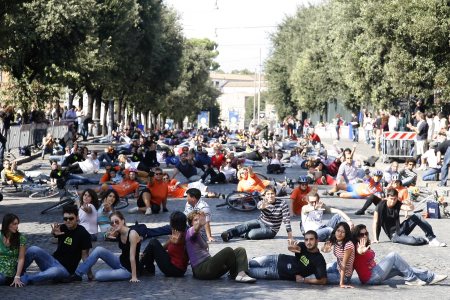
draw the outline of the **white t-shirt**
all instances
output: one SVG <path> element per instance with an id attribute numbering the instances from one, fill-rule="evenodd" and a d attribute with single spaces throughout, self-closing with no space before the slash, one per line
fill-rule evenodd
<path id="1" fill-rule="evenodd" d="M 98 159 L 92 159 L 91 156 L 88 156 L 86 160 L 79 162 L 78 161 L 79 166 L 82 170 L 84 174 L 91 174 L 97 172 L 98 172 L 100 164 L 100 163 Z"/>
<path id="2" fill-rule="evenodd" d="M 98 232 L 97 217 L 97 211 L 95 207 L 91 204 L 89 204 L 89 206 L 92 210 L 91 214 L 86 213 L 83 209 L 79 208 L 79 225 L 81 225 L 91 234 L 97 234 Z"/>
<path id="3" fill-rule="evenodd" d="M 438 163 L 437 157 L 435 152 L 434 149 L 428 149 L 422 156 L 422 158 L 426 158 L 427 159 L 428 167 L 433 168 L 439 168 Z"/>
<path id="4" fill-rule="evenodd" d="M 317 231 L 317 230 L 322 224 L 323 215 L 324 211 L 322 210 L 313 210 L 306 214 L 302 214 L 302 222 L 305 233 L 306 232 L 310 230 Z"/>

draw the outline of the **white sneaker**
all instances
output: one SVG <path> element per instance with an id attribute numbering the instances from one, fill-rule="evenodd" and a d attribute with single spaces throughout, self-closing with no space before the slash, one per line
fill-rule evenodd
<path id="1" fill-rule="evenodd" d="M 439 241 L 435 238 L 429 241 L 429 246 L 436 247 L 445 247 L 447 246 L 446 243 L 441 242 Z"/>
<path id="2" fill-rule="evenodd" d="M 151 208 L 147 208 L 145 212 L 145 215 L 151 215 L 152 213 L 152 212 Z"/>
<path id="3" fill-rule="evenodd" d="M 138 213 L 139 212 L 139 208 L 138 207 L 134 207 L 130 209 L 129 208 L 128 213 L 133 214 Z"/>
<path id="4" fill-rule="evenodd" d="M 416 279 L 409 281 L 405 281 L 405 285 L 414 286 L 422 286 L 426 285 L 426 282 L 423 281 L 417 278 Z"/>
<path id="5" fill-rule="evenodd" d="M 433 285 L 444 280 L 449 276 L 447 275 L 441 275 L 435 274 L 434 278 L 429 284 L 429 285 Z"/>

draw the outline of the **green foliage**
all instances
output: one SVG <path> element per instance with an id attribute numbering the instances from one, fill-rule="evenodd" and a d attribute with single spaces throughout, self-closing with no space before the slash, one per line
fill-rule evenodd
<path id="1" fill-rule="evenodd" d="M 321 110 L 328 101 L 336 98 L 350 108 L 363 106 L 382 107 L 390 107 L 395 99 L 413 96 L 427 99 L 437 90 L 441 90 L 444 98 L 448 99 L 450 95 L 448 87 L 450 52 L 448 41 L 450 34 L 450 8 L 445 2 L 436 0 L 400 0 L 394 1 L 332 0 L 314 7 L 300 7 L 295 16 L 287 17 L 272 37 L 274 48 L 273 54 L 267 62 L 266 67 L 270 93 L 281 117 L 294 113 L 298 110 Z"/>

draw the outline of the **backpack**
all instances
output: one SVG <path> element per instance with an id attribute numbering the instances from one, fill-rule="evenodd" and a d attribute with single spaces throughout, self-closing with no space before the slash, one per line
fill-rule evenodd
<path id="1" fill-rule="evenodd" d="M 25 146 L 23 147 L 19 147 L 19 155 L 22 156 L 31 156 L 31 150 L 29 146 Z"/>
<path id="2" fill-rule="evenodd" d="M 280 174 L 284 172 L 285 168 L 278 164 L 269 164 L 267 167 L 267 174 Z"/>
<path id="3" fill-rule="evenodd" d="M 135 230 L 139 235 L 141 237 L 144 239 L 147 237 L 147 226 L 144 224 L 139 224 L 138 221 L 135 221 L 135 224 L 131 226 L 130 225 L 130 229 Z"/>

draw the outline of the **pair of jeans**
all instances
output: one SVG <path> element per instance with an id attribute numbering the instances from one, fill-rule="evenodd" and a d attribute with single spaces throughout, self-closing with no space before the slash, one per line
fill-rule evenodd
<path id="1" fill-rule="evenodd" d="M 438 179 L 438 175 L 441 171 L 441 168 L 427 168 L 429 169 L 425 170 L 422 176 L 422 180 L 425 181 L 437 181 Z"/>
<path id="2" fill-rule="evenodd" d="M 340 272 L 338 268 L 337 262 L 333 262 L 335 263 L 327 264 L 327 282 L 330 284 L 340 284 Z M 344 278 L 344 284 L 350 284 L 351 282 L 351 276 L 347 277 L 346 275 Z"/>
<path id="3" fill-rule="evenodd" d="M 434 273 L 427 270 L 423 270 L 411 267 L 399 254 L 395 252 L 391 252 L 386 256 L 371 270 L 372 272 L 371 277 L 367 283 L 368 284 L 380 284 L 384 281 L 393 277 L 397 276 L 401 276 L 407 281 L 411 281 L 417 279 L 417 278 L 428 283 L 434 279 Z"/>
<path id="4" fill-rule="evenodd" d="M 98 260 L 98 259 L 102 259 L 112 270 L 108 270 L 104 269 L 100 270 L 95 273 L 95 279 L 98 281 L 113 281 L 126 280 L 130 279 L 132 274 L 125 268 L 122 266 L 118 257 L 108 250 L 102 247 L 96 247 L 90 254 L 86 260 L 78 266 L 75 272 L 78 275 L 82 277 L 83 275 L 88 273 L 91 268 Z"/>
<path id="5" fill-rule="evenodd" d="M 180 277 L 184 276 L 186 270 L 182 270 L 172 264 L 170 256 L 168 252 L 166 251 L 158 240 L 153 238 L 149 242 L 143 253 L 143 256 L 141 260 L 141 264 L 151 273 L 155 274 L 155 269 L 154 263 L 155 261 L 159 268 L 167 277 Z"/>
<path id="6" fill-rule="evenodd" d="M 359 127 L 354 127 L 352 128 L 353 134 L 353 141 L 354 141 L 358 142 L 359 140 Z"/>
<path id="7" fill-rule="evenodd" d="M 271 239 L 275 237 L 277 233 L 275 232 L 268 226 L 259 219 L 254 219 L 256 220 L 251 220 L 237 226 L 227 231 L 229 232 L 230 238 L 243 236 L 248 239 L 254 240 L 267 239 Z"/>
<path id="8" fill-rule="evenodd" d="M 233 249 L 230 247 L 226 247 L 213 256 L 208 258 L 204 261 L 198 265 L 192 268 L 194 277 L 198 279 L 206 280 L 217 279 L 219 278 L 228 272 L 230 273 L 231 278 L 235 278 L 240 271 L 248 272 L 248 263 L 246 251 L 244 248 L 240 247 Z"/>
<path id="9" fill-rule="evenodd" d="M 372 134 L 373 130 L 365 130 L 365 136 L 367 145 L 368 143 L 369 145 L 372 137 Z"/>
<path id="10" fill-rule="evenodd" d="M 69 174 L 67 178 L 66 185 L 76 185 L 93 184 L 97 184 L 99 183 L 98 179 L 85 177 L 80 175 L 74 174 Z"/>
<path id="11" fill-rule="evenodd" d="M 249 268 L 248 273 L 251 277 L 259 279 L 280 279 L 277 266 L 279 257 L 279 255 L 269 255 L 267 256 L 263 256 L 252 258 L 249 262 Z"/>
<path id="12" fill-rule="evenodd" d="M 400 228 L 398 233 L 394 233 L 391 238 L 392 242 L 397 243 L 409 245 L 422 245 L 427 244 L 427 240 L 422 237 L 408 236 L 413 231 L 416 226 L 419 226 L 425 234 L 426 238 L 430 240 L 434 239 L 435 237 L 432 227 L 421 215 L 417 214 L 413 214 L 413 215 L 404 221 L 400 224 Z"/>
<path id="13" fill-rule="evenodd" d="M 441 179 L 441 185 L 447 185 L 448 173 L 450 161 L 450 147 L 448 147 L 445 153 L 445 154 L 442 165 L 440 177 Z"/>
<path id="14" fill-rule="evenodd" d="M 61 263 L 52 256 L 42 249 L 36 246 L 30 246 L 26 251 L 25 257 L 24 270 L 25 270 L 30 266 L 33 261 L 35 261 L 41 271 L 41 272 L 30 274 L 25 273 L 25 274 L 21 276 L 21 281 L 25 284 L 55 279 L 57 280 L 61 280 L 70 276 L 69 272 L 66 269 Z"/>
<path id="15" fill-rule="evenodd" d="M 324 242 L 329 239 L 332 232 L 335 226 L 340 222 L 345 221 L 340 215 L 336 214 L 327 222 L 327 224 L 320 226 L 316 231 L 317 234 L 320 242 Z"/>

